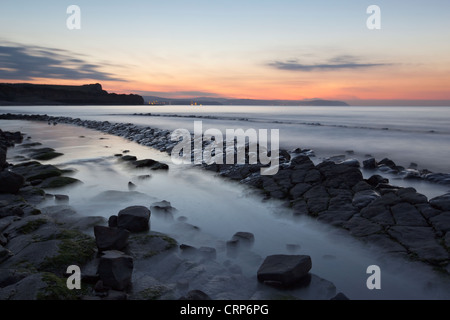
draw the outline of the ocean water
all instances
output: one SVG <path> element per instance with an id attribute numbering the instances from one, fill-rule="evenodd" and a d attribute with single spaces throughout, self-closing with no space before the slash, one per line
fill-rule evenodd
<path id="1" fill-rule="evenodd" d="M 217 248 L 219 261 L 225 260 L 224 245 L 238 231 L 252 232 L 255 236 L 254 259 L 241 261 L 245 275 L 254 275 L 259 265 L 257 257 L 283 253 L 292 254 L 287 247 L 289 243 L 297 246 L 296 254 L 309 254 L 314 263 L 311 272 L 332 282 L 351 299 L 450 299 L 449 282 L 428 267 L 418 263 L 391 257 L 344 234 L 333 228 L 305 217 L 295 219 L 276 201 L 263 202 L 242 185 L 226 181 L 203 170 L 174 166 L 167 172 L 152 172 L 149 180 L 139 180 L 137 176 L 148 172 L 131 169 L 112 155 L 128 150 L 139 158 L 151 158 L 171 164 L 168 155 L 124 139 L 84 128 L 67 125 L 49 126 L 45 123 L 1 120 L 0 127 L 4 130 L 20 130 L 31 136 L 33 141 L 39 141 L 64 153 L 65 155 L 50 162 L 61 167 L 75 169 L 74 177 L 82 180 L 83 184 L 57 192 L 70 194 L 70 205 L 83 215 L 107 217 L 130 205 L 149 205 L 155 201 L 168 200 L 178 211 L 174 218 L 185 216 L 188 223 L 200 228 L 200 232 L 184 228 L 175 222 L 152 216 L 151 229 L 172 235 L 178 242 L 198 246 L 213 246 Z M 397 123 L 387 115 L 389 108 L 378 115 L 379 123 L 372 118 L 365 118 L 361 108 L 334 108 L 306 108 L 302 111 L 289 107 L 279 109 L 292 114 L 275 113 L 272 107 L 265 107 L 259 112 L 253 107 L 240 108 L 236 107 L 168 107 L 125 107 L 1 107 L 0 112 L 30 113 L 68 116 L 88 119 L 132 123 L 172 130 L 178 128 L 192 129 L 194 120 L 203 120 L 205 128 L 258 128 L 281 129 L 281 147 L 311 147 L 320 156 L 331 156 L 352 149 L 356 155 L 368 153 L 379 157 L 366 140 L 370 132 L 376 135 L 391 133 L 396 144 L 406 146 L 415 151 L 410 158 L 397 150 L 398 159 L 390 155 L 389 147 L 379 149 L 397 162 L 412 161 L 437 167 L 442 172 L 449 172 L 448 167 L 437 154 L 449 153 L 448 140 L 442 138 L 449 135 L 448 108 L 431 108 L 438 113 L 415 125 L 425 113 L 421 108 L 395 109 L 394 113 L 399 118 L 409 115 L 404 123 Z M 367 290 L 367 266 L 380 265 L 382 272 L 382 290 Z M 442 140 L 431 139 L 435 150 L 419 161 L 414 156 L 425 155 L 417 146 L 416 140 L 426 140 L 429 135 L 441 136 Z M 101 195 L 107 190 L 128 191 L 128 181 L 134 182 L 138 193 L 133 196 L 110 198 Z M 429 186 L 425 186 L 431 193 L 442 194 L 445 190 Z M 160 115 L 152 117 L 131 115 L 140 112 Z M 13 158 L 21 149 L 16 146 L 8 155 Z M 311 141 L 299 133 L 308 133 Z M 212 116 L 217 119 L 205 119 L 204 116 Z M 321 123 L 320 127 L 309 123 Z M 382 130 L 389 124 L 389 130 Z M 236 120 L 245 116 L 246 120 Z M 357 132 L 367 132 L 358 136 Z M 322 142 L 323 148 L 317 148 Z"/>
<path id="2" fill-rule="evenodd" d="M 418 163 L 420 169 L 427 169 L 436 172 L 450 172 L 450 107 L 313 107 L 243 106 L 146 106 L 58 106 L 6 107 L 0 107 L 0 112 L 46 114 L 54 116 L 69 116 L 84 119 L 131 123 L 171 130 L 185 128 L 192 131 L 194 120 L 202 120 L 204 129 L 213 128 L 224 130 L 229 128 L 280 129 L 280 146 L 288 149 L 297 147 L 314 149 L 318 155 L 331 155 L 342 154 L 349 149 L 355 152 L 354 157 L 363 158 L 370 153 L 378 159 L 389 157 L 400 165 L 407 166 L 412 162 Z M 150 113 L 155 116 L 133 116 L 134 113 Z"/>

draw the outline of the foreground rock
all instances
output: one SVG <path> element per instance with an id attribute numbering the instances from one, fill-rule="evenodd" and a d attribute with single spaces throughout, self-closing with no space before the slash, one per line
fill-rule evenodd
<path id="1" fill-rule="evenodd" d="M 128 230 L 124 229 L 113 228 L 102 226 L 94 226 L 94 233 L 97 247 L 99 251 L 118 250 L 120 251 L 126 248 L 128 244 L 128 240 L 130 233 Z"/>
<path id="2" fill-rule="evenodd" d="M 104 286 L 110 287 L 112 289 L 121 291 L 126 290 L 130 287 L 133 269 L 133 258 L 119 251 L 105 251 L 101 257 L 98 268 L 98 273 L 102 281 Z"/>
<path id="3" fill-rule="evenodd" d="M 257 275 L 258 281 L 268 283 L 277 283 L 283 286 L 291 286 L 296 284 L 307 276 L 312 266 L 311 259 L 309 256 L 295 255 L 271 255 L 273 256 L 268 256 L 258 270 Z"/>
<path id="4" fill-rule="evenodd" d="M 117 223 L 117 227 L 125 229 L 131 232 L 139 232 L 148 231 L 150 227 L 150 217 L 151 213 L 149 209 L 143 206 L 133 206 L 125 208 L 118 213 Z"/>

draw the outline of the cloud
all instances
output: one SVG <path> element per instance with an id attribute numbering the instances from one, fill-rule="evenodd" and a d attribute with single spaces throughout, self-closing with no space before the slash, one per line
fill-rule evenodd
<path id="1" fill-rule="evenodd" d="M 299 60 L 276 61 L 268 63 L 267 65 L 274 68 L 281 70 L 294 71 L 303 71 L 307 72 L 314 71 L 328 71 L 348 69 L 360 69 L 377 67 L 390 65 L 391 64 L 377 63 L 361 63 L 358 58 L 348 55 L 341 55 L 328 59 L 325 63 L 305 64 L 299 62 Z"/>
<path id="2" fill-rule="evenodd" d="M 115 81 L 123 81 L 106 72 L 100 71 L 101 65 L 91 63 L 79 57 L 81 55 L 68 51 L 59 49 L 15 44 L 0 44 L 0 79 L 15 80 L 32 80 L 38 78 L 65 79 L 72 80 L 81 80 L 85 79 Z"/>

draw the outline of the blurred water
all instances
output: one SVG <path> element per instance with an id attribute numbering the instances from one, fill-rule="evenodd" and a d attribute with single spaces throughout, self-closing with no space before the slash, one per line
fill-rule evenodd
<path id="1" fill-rule="evenodd" d="M 202 170 L 171 165 L 170 159 L 167 155 L 118 137 L 83 128 L 65 125 L 49 126 L 45 123 L 22 121 L 0 121 L 0 127 L 4 130 L 20 130 L 46 146 L 54 148 L 65 155 L 48 162 L 64 168 L 76 169 L 74 177 L 83 181 L 83 184 L 56 192 L 70 194 L 70 205 L 83 215 L 107 217 L 130 205 L 143 205 L 149 207 L 153 201 L 168 200 L 178 211 L 173 222 L 152 214 L 150 229 L 172 235 L 178 242 L 198 246 L 212 246 L 218 249 L 218 261 L 226 259 L 224 244 L 238 231 L 252 232 L 255 236 L 254 255 L 253 259 L 240 258 L 244 273 L 254 277 L 262 258 L 270 254 L 293 253 L 287 249 L 286 244 L 299 245 L 297 254 L 307 254 L 312 257 L 313 265 L 311 272 L 332 282 L 351 299 L 450 299 L 449 284 L 431 269 L 420 264 L 392 258 L 349 237 L 332 228 L 305 217 L 296 219 L 276 201 L 263 202 L 238 183 L 229 182 Z M 133 169 L 113 156 L 127 150 L 140 159 L 150 158 L 169 163 L 169 172 L 150 172 L 144 169 Z M 366 267 L 374 264 L 380 266 L 382 271 L 382 290 L 369 291 L 366 286 Z M 98 197 L 103 192 L 110 190 L 128 192 L 128 181 L 136 183 L 136 193 L 119 195 L 114 197 Z M 189 224 L 199 227 L 200 231 L 180 226 L 176 219 L 181 216 L 186 217 Z M 20 145 L 8 152 L 11 159 L 20 152 Z M 138 175 L 151 174 L 151 179 L 139 180 Z M 54 205 L 51 201 L 43 205 Z"/>
<path id="2" fill-rule="evenodd" d="M 282 148 L 313 148 L 318 156 L 327 156 L 343 153 L 348 150 L 354 150 L 354 158 L 363 159 L 368 153 L 379 159 L 388 157 L 406 168 L 412 161 L 418 164 L 420 169 L 426 169 L 436 172 L 450 173 L 450 143 L 450 107 L 323 107 L 217 106 L 44 106 L 22 107 L 0 107 L 0 113 L 28 113 L 69 116 L 76 118 L 115 122 L 124 122 L 172 130 L 183 128 L 193 131 L 193 120 L 203 120 L 203 129 L 214 128 L 223 130 L 236 128 L 273 129 L 280 129 L 280 144 Z M 134 113 L 151 113 L 158 116 L 133 116 Z M 206 116 L 214 117 L 214 119 L 198 118 Z"/>

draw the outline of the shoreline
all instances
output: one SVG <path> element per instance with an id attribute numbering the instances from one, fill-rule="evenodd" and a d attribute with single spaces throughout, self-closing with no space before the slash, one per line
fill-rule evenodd
<path id="1" fill-rule="evenodd" d="M 436 227 L 446 223 L 433 218 L 442 216 L 435 211 L 433 216 L 430 210 L 438 210 L 420 195 L 410 188 L 394 188 L 387 184 L 372 186 L 356 173 L 360 171 L 353 163 L 339 164 L 326 163 L 321 166 L 312 164 L 307 156 L 299 154 L 294 158 L 283 162 L 282 179 L 260 179 L 256 177 L 243 177 L 242 169 L 249 169 L 248 166 L 226 166 L 224 171 L 214 166 L 205 169 L 212 170 L 223 176 L 236 181 L 247 180 L 241 183 L 257 187 L 261 182 L 266 196 L 276 198 L 281 196 L 282 191 L 279 182 L 285 182 L 287 177 L 292 178 L 292 174 L 296 174 L 299 182 L 289 190 L 289 195 L 295 186 L 300 194 L 299 187 L 308 188 L 307 184 L 317 185 L 308 189 L 300 195 L 288 200 L 294 212 L 301 215 L 306 214 L 326 223 L 334 225 L 346 230 L 356 238 L 383 246 L 388 249 L 396 248 L 393 253 L 402 256 L 416 254 L 420 261 L 424 258 L 419 255 L 425 255 L 428 263 L 434 266 L 438 266 L 443 272 L 448 272 L 448 247 L 445 259 L 436 259 L 435 255 L 427 255 L 414 241 L 408 238 L 415 235 L 402 234 L 402 242 L 398 241 L 398 233 L 409 232 L 426 231 L 420 236 L 425 236 L 427 249 L 439 250 L 435 243 L 429 239 L 432 235 L 429 231 L 437 229 Z M 374 205 L 372 209 L 380 209 L 382 205 L 389 207 L 390 215 L 394 214 L 391 207 L 395 207 L 396 218 L 405 216 L 401 209 L 407 209 L 414 213 L 411 207 L 415 208 L 430 226 L 420 225 L 421 221 L 404 221 L 404 225 L 383 225 L 384 221 L 380 219 L 379 215 L 368 216 L 346 206 L 354 203 L 357 194 L 361 203 L 378 201 L 378 205 Z M 53 121 L 84 126 L 99 131 L 124 137 L 128 139 L 144 134 L 146 140 L 145 133 L 152 132 L 147 128 L 138 128 L 134 125 L 118 124 L 111 124 L 107 122 L 85 121 L 65 117 L 25 116 L 25 118 L 42 117 L 40 121 Z M 165 130 L 153 130 L 158 148 L 166 151 L 171 148 L 164 141 Z M 318 210 L 325 205 L 325 197 L 327 208 L 316 215 L 309 212 L 311 206 Z M 317 171 L 327 179 L 317 181 Z M 346 183 L 354 178 L 355 184 L 349 188 Z M 441 238 L 444 243 L 447 233 L 441 231 Z M 428 218 L 423 217 L 425 212 L 429 214 Z M 362 209 L 368 209 L 366 204 Z M 441 253 L 441 258 L 446 254 Z M 407 208 L 401 208 L 407 204 Z M 304 197 L 305 192 L 309 195 Z"/>

